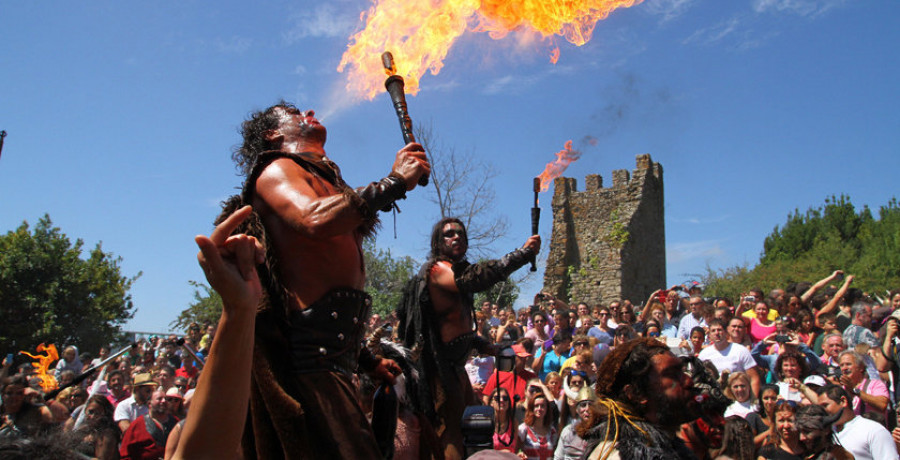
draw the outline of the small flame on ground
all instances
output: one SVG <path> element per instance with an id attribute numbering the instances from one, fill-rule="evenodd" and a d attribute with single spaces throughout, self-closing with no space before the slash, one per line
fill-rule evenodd
<path id="1" fill-rule="evenodd" d="M 487 32 L 491 38 L 498 40 L 512 32 L 537 33 L 551 44 L 550 61 L 555 64 L 559 58 L 559 49 L 555 44 L 555 37 L 561 37 L 578 47 L 590 40 L 597 22 L 608 17 L 611 12 L 619 8 L 630 7 L 644 0 L 576 0 L 558 1 L 536 0 L 373 0 L 374 5 L 360 17 L 366 21 L 365 28 L 353 35 L 338 67 L 339 72 L 348 71 L 347 89 L 359 98 L 372 99 L 383 90 L 384 71 L 380 58 L 382 52 L 391 51 L 395 58 L 397 74 L 405 78 L 407 94 L 417 94 L 420 78 L 429 70 L 434 76 L 442 70 L 444 60 L 454 42 L 466 32 Z"/>
<path id="2" fill-rule="evenodd" d="M 45 355 L 33 355 L 23 350 L 19 352 L 37 360 L 32 363 L 36 370 L 36 375 L 41 381 L 41 386 L 45 392 L 50 391 L 57 388 L 58 384 L 56 380 L 49 372 L 49 368 L 51 364 L 59 359 L 58 351 L 54 344 L 47 346 L 42 343 L 36 347 L 37 353 L 45 352 Z"/>
<path id="3" fill-rule="evenodd" d="M 544 192 L 548 190 L 551 182 L 563 173 L 571 163 L 579 159 L 582 152 L 572 149 L 572 141 L 568 140 L 565 144 L 563 149 L 555 154 L 557 158 L 554 162 L 547 164 L 543 172 L 537 177 L 540 178 L 540 192 Z"/>

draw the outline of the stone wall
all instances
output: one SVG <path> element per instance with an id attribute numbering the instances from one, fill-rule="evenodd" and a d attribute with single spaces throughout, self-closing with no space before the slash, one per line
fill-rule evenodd
<path id="1" fill-rule="evenodd" d="M 584 301 L 593 306 L 598 303 L 607 304 L 613 300 L 629 299 L 636 305 L 643 303 L 654 290 L 665 287 L 665 241 L 663 179 L 662 166 L 652 161 L 648 153 L 636 157 L 636 168 L 631 174 L 626 170 L 615 170 L 612 174 L 612 186 L 604 189 L 601 175 L 588 175 L 585 179 L 585 191 L 578 191 L 575 178 L 555 178 L 552 203 L 553 226 L 544 284 L 544 290 L 573 303 Z"/>

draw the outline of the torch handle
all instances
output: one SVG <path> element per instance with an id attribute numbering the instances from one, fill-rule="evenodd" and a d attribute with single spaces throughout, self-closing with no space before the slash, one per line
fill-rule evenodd
<path id="1" fill-rule="evenodd" d="M 386 89 L 389 94 L 399 122 L 405 144 L 416 142 L 413 132 L 412 122 L 408 112 L 407 104 L 404 89 L 405 83 L 402 77 L 396 74 L 396 69 L 394 65 L 393 57 L 390 52 L 384 52 L 381 57 L 384 68 L 391 74 L 385 81 L 385 85 Z M 429 182 L 429 178 L 426 174 L 419 178 L 418 184 L 421 186 L 427 186 Z"/>
<path id="2" fill-rule="evenodd" d="M 538 207 L 531 208 L 532 228 L 532 235 L 536 235 L 539 234 L 539 228 L 540 213 L 541 209 Z M 536 264 L 536 254 L 533 259 L 532 257 L 530 271 L 533 272 L 537 271 Z"/>
<path id="3" fill-rule="evenodd" d="M 73 381 L 54 390 L 48 393 L 44 396 L 44 400 L 47 401 L 54 399 L 60 392 L 66 388 L 79 384 L 88 377 L 106 364 L 124 354 L 132 349 L 137 347 L 137 345 L 133 343 L 107 358 L 96 365 L 86 370 L 82 373 L 74 378 Z"/>
<path id="4" fill-rule="evenodd" d="M 389 94 L 399 121 L 404 141 L 407 143 L 415 142 L 412 126 L 412 122 L 408 112 L 404 89 L 404 79 L 398 75 L 392 75 L 385 81 L 385 86 Z"/>

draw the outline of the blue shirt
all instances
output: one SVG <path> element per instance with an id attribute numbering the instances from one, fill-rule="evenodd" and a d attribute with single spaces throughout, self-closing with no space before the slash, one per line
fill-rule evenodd
<path id="1" fill-rule="evenodd" d="M 547 351 L 547 355 L 544 359 L 542 368 L 539 370 L 538 375 L 541 381 L 545 380 L 547 374 L 551 372 L 559 372 L 562 366 L 562 364 L 569 356 L 569 352 L 562 355 L 557 354 L 552 348 L 551 350 Z M 542 348 L 536 356 L 538 359 L 545 352 Z"/>

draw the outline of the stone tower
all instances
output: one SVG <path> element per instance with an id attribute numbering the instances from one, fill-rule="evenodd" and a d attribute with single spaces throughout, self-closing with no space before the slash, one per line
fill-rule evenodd
<path id="1" fill-rule="evenodd" d="M 649 153 L 636 156 L 636 168 L 630 176 L 627 170 L 616 170 L 612 172 L 613 182 L 612 187 L 604 189 L 601 175 L 587 175 L 585 191 L 577 191 L 576 179 L 563 177 L 555 179 L 552 203 L 553 225 L 546 271 L 544 277 L 544 289 L 562 299 L 568 299 L 572 304 L 583 301 L 593 306 L 600 302 L 607 304 L 613 300 L 629 299 L 636 305 L 643 304 L 653 291 L 665 287 L 666 273 L 663 182 L 662 165 L 652 162 Z"/>

